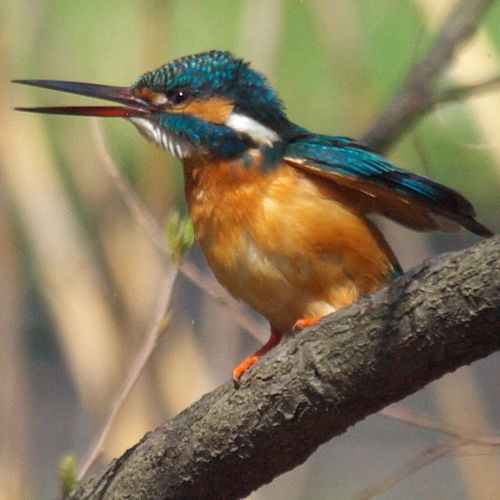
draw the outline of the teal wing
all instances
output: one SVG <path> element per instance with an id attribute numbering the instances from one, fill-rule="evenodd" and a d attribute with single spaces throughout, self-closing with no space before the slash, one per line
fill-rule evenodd
<path id="1" fill-rule="evenodd" d="M 348 195 L 359 200 L 364 197 L 361 205 L 366 212 L 379 212 L 399 222 L 415 229 L 426 230 L 438 229 L 447 230 L 456 229 L 458 224 L 481 236 L 492 236 L 491 231 L 474 219 L 476 215 L 471 203 L 459 193 L 428 178 L 411 173 L 395 166 L 382 156 L 349 138 L 309 134 L 303 134 L 291 139 L 285 148 L 284 159 L 290 164 L 314 175 L 328 179 L 343 188 Z"/>

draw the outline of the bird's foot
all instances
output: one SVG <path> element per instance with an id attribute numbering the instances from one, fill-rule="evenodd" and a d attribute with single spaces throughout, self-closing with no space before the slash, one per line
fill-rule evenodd
<path id="1" fill-rule="evenodd" d="M 267 343 L 265 344 L 258 350 L 253 354 L 244 359 L 241 363 L 234 368 L 232 373 L 232 377 L 235 388 L 238 388 L 242 375 L 262 357 L 266 353 L 280 342 L 282 335 L 281 333 L 271 329 L 271 335 Z"/>
<path id="2" fill-rule="evenodd" d="M 234 368 L 232 374 L 233 383 L 236 389 L 239 385 L 240 379 L 245 372 L 254 364 L 261 358 L 255 354 L 254 354 L 244 359 L 241 363 Z"/>
<path id="3" fill-rule="evenodd" d="M 292 328 L 293 332 L 297 332 L 302 330 L 317 323 L 321 318 L 321 316 L 312 316 L 314 317 L 310 317 L 297 320 Z"/>

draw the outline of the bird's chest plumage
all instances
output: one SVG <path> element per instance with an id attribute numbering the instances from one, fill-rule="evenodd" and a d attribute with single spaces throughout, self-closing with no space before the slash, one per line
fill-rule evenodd
<path id="1" fill-rule="evenodd" d="M 258 152 L 245 163 L 227 160 L 216 162 L 185 160 L 186 196 L 196 235 L 211 268 L 219 281 L 236 297 L 244 301 L 263 314 L 277 330 L 287 333 L 298 319 L 309 316 L 321 316 L 352 302 L 362 294 L 377 288 L 387 275 L 390 265 L 368 224 L 336 201 L 322 187 L 322 181 L 313 179 L 285 164 L 265 174 L 259 170 L 260 157 Z"/>
<path id="2" fill-rule="evenodd" d="M 259 236 L 268 231 L 261 208 L 261 204 L 269 179 L 262 175 L 256 170 L 237 162 L 223 161 L 218 163 L 190 164 L 186 161 L 186 196 L 197 239 L 201 246 L 211 268 L 218 279 L 234 296 L 247 302 L 259 310 L 257 295 L 262 292 L 262 285 L 268 290 L 274 286 L 271 277 L 274 268 L 268 257 L 265 245 L 261 245 Z"/>

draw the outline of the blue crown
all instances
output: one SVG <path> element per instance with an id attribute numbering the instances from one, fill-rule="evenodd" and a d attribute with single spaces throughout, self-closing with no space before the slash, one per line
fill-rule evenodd
<path id="1" fill-rule="evenodd" d="M 267 124 L 276 126 L 283 122 L 284 116 L 284 107 L 276 92 L 271 88 L 264 75 L 250 68 L 249 64 L 240 59 L 234 57 L 230 52 L 213 50 L 208 52 L 182 57 L 164 65 L 157 69 L 146 73 L 141 76 L 132 84 L 133 88 L 147 87 L 159 92 L 179 88 L 184 88 L 189 90 L 191 94 L 199 97 L 222 96 L 234 101 L 236 112 L 242 112 Z"/>

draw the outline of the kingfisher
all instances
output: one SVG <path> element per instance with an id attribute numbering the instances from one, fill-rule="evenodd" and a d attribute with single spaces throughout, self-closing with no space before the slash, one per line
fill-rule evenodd
<path id="1" fill-rule="evenodd" d="M 197 239 L 216 278 L 236 298 L 246 303 L 265 317 L 270 323 L 270 338 L 264 345 L 233 369 L 233 379 L 236 385 L 242 376 L 257 360 L 291 333 L 313 324 L 326 315 L 351 304 L 361 297 L 375 291 L 402 272 L 397 259 L 381 232 L 368 216 L 378 213 L 417 231 L 453 231 L 463 227 L 480 236 L 489 237 L 493 233 L 478 221 L 472 205 L 461 194 L 430 179 L 401 169 L 370 148 L 347 137 L 316 134 L 290 121 L 281 100 L 264 75 L 252 69 L 248 63 L 226 51 L 214 50 L 179 58 L 141 76 L 130 86 L 123 87 L 53 80 L 13 80 L 19 83 L 107 100 L 120 105 L 15 108 L 24 111 L 71 115 L 126 118 L 143 136 L 182 161 L 185 181 L 185 196 Z"/>

